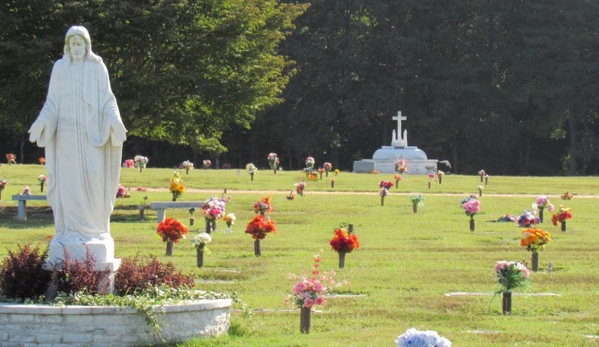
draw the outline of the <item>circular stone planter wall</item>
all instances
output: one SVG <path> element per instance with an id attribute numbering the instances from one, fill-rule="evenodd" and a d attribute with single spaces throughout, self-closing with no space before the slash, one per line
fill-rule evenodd
<path id="1" fill-rule="evenodd" d="M 163 342 L 156 337 L 152 328 L 147 324 L 143 315 L 129 307 L 69 306 L 59 307 L 44 305 L 32 305 L 0 303 L 0 336 L 1 346 L 11 347 L 38 346 L 137 346 Z M 170 343 L 188 340 L 194 337 L 206 337 L 226 334 L 230 324 L 230 313 L 231 299 L 218 299 L 196 301 L 183 304 L 176 304 L 155 307 L 163 339 Z"/>

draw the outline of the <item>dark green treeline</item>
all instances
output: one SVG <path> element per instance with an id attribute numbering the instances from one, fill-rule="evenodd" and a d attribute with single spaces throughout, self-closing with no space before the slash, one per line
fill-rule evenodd
<path id="1" fill-rule="evenodd" d="M 151 37 L 141 42 L 133 32 L 125 39 L 115 27 L 113 34 L 103 33 L 106 21 L 99 21 L 91 39 L 112 48 L 102 51 L 95 49 L 107 62 L 123 59 L 122 55 L 132 54 L 131 61 L 153 52 L 161 53 L 159 44 L 147 46 L 162 32 L 154 26 L 164 18 L 172 18 L 172 35 L 185 36 L 186 53 L 168 49 L 162 57 L 176 73 L 158 78 L 154 70 L 132 64 L 126 70 L 115 63 L 108 68 L 118 82 L 132 80 L 133 91 L 128 85 L 113 86 L 123 112 L 131 112 L 125 122 L 135 136 L 125 149 L 126 155 L 145 154 L 159 166 L 171 166 L 188 159 L 199 161 L 205 158 L 239 167 L 251 162 L 266 168 L 266 154 L 277 151 L 285 168 L 300 169 L 307 154 L 315 157 L 318 166 L 327 160 L 340 169 L 351 169 L 353 160 L 368 158 L 382 145 L 389 145 L 394 122 L 390 119 L 400 109 L 408 119 L 403 126 L 408 129 L 409 143 L 425 150 L 429 157 L 452 162 L 452 172 L 473 174 L 482 168 L 494 175 L 593 175 L 599 171 L 597 108 L 598 97 L 599 2 L 588 1 L 381 0 L 309 0 L 309 7 L 297 6 L 295 1 L 224 1 L 237 7 L 235 12 L 227 6 L 214 6 L 218 1 L 198 1 L 193 14 L 182 10 L 188 2 L 180 1 L 178 16 L 185 18 L 186 27 L 181 30 L 182 19 L 163 13 L 139 28 L 139 33 Z M 0 141 L 7 151 L 17 151 L 26 126 L 12 132 L 9 120 L 26 106 L 12 105 L 4 89 L 12 85 L 1 73 L 0 131 L 12 140 Z M 30 121 L 43 100 L 45 87 L 29 94 Z M 40 67 L 31 77 L 42 85 L 49 74 Z M 129 13 L 144 1 L 113 1 L 131 5 Z M 5 53 L 2 47 L 0 69 L 4 69 Z M 202 83 L 188 78 L 202 73 Z M 31 27 L 40 31 L 26 35 L 33 36 L 50 29 Z M 56 50 L 45 55 L 57 59 Z M 165 39 L 164 46 L 172 47 L 173 42 Z M 271 15 L 258 16 L 255 9 Z M 26 90 L 26 86 L 18 85 L 17 91 Z M 196 55 L 196 61 L 185 60 Z"/>

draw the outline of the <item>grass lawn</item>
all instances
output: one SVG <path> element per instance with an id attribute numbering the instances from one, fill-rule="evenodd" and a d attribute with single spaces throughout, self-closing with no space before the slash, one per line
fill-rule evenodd
<path id="1" fill-rule="evenodd" d="M 244 170 L 195 170 L 181 176 L 188 189 L 180 201 L 203 201 L 213 195 L 221 196 L 225 189 L 230 200 L 226 210 L 239 217 L 229 237 L 224 222 L 219 221 L 202 268 L 196 268 L 194 248 L 185 240 L 176 245 L 172 257 L 165 257 L 165 246 L 155 233 L 156 211 L 148 210 L 144 221 L 140 221 L 137 207 L 146 195 L 150 201 L 171 201 L 167 186 L 173 170 L 149 168 L 142 172 L 123 168 L 121 183 L 130 190 L 131 199 L 118 199 L 111 223 L 117 257 L 153 254 L 197 276 L 199 289 L 237 294 L 249 307 L 253 317 L 245 317 L 238 306 L 232 311 L 230 335 L 180 344 L 186 346 L 393 346 L 395 338 L 410 328 L 435 330 L 459 347 L 500 346 L 598 346 L 599 341 L 589 336 L 599 335 L 599 274 L 597 263 L 599 240 L 596 234 L 599 182 L 597 177 L 491 177 L 486 187 L 476 175 L 445 175 L 441 185 L 433 181 L 429 190 L 427 176 L 404 175 L 398 187 L 393 187 L 381 207 L 378 184 L 382 180 L 396 182 L 391 174 L 357 174 L 345 172 L 316 181 L 307 181 L 305 196 L 286 200 L 296 183 L 306 179 L 302 172 L 261 170 L 252 182 Z M 507 213 L 518 215 L 530 207 L 538 195 L 548 195 L 553 205 L 571 207 L 574 215 L 565 234 L 550 223 L 550 214 L 545 211 L 545 222 L 539 226 L 552 234 L 553 241 L 540 254 L 540 271 L 531 275 L 531 286 L 513 297 L 513 312 L 511 316 L 502 315 L 500 296 L 446 296 L 456 292 L 491 293 L 497 289 L 494 267 L 497 260 L 524 260 L 530 263 L 531 254 L 519 245 L 521 230 L 513 223 L 496 223 L 497 218 Z M 299 310 L 285 306 L 284 299 L 296 282 L 288 277 L 312 266 L 312 256 L 322 250 L 322 270 L 337 269 L 338 257 L 328 244 L 335 228 L 345 223 L 353 225 L 362 247 L 347 255 L 345 268 L 337 270 L 337 280 L 348 279 L 351 284 L 337 289 L 336 294 L 354 294 L 360 296 L 332 298 L 312 314 L 311 334 L 299 333 Z M 3 165 L 0 169 L 0 179 L 9 180 L 0 202 L 0 258 L 19 244 L 45 245 L 53 233 L 53 218 L 46 202 L 28 202 L 28 221 L 16 220 L 16 202 L 9 198 L 29 185 L 34 194 L 40 194 L 37 177 L 46 171 L 39 165 Z M 270 214 L 279 231 L 262 241 L 262 258 L 253 256 L 253 239 L 243 232 L 246 224 L 254 215 L 253 204 L 270 191 L 275 212 Z M 469 232 L 468 218 L 459 207 L 459 200 L 477 191 L 479 184 L 484 186 L 480 212 L 476 217 L 476 232 Z M 425 204 L 413 213 L 409 195 L 423 194 Z M 168 210 L 166 214 L 187 223 L 190 215 L 186 210 Z M 192 235 L 205 225 L 196 212 L 196 226 L 190 228 Z M 573 200 L 564 201 L 559 198 L 566 191 L 577 194 Z M 145 192 L 136 191 L 137 187 L 152 188 Z M 531 295 L 554 292 L 557 296 Z M 553 272 L 546 272 L 551 261 Z"/>

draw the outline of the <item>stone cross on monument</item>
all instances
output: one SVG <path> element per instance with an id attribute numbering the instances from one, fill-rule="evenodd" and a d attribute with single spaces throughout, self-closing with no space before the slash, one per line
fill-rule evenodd
<path id="1" fill-rule="evenodd" d="M 397 132 L 395 129 L 393 130 L 392 143 L 391 145 L 396 148 L 403 148 L 407 147 L 407 132 L 405 129 L 402 137 L 402 130 L 401 121 L 406 120 L 407 120 L 407 117 L 403 116 L 401 116 L 401 111 L 398 111 L 398 115 L 393 117 L 392 118 L 392 119 L 397 121 Z"/>

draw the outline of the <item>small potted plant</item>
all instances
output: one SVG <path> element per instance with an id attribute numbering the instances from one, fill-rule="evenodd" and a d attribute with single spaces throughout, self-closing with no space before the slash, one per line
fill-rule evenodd
<path id="1" fill-rule="evenodd" d="M 495 267 L 495 271 L 500 288 L 496 291 L 495 295 L 502 294 L 502 310 L 504 315 L 507 315 L 511 314 L 512 300 L 512 290 L 525 286 L 528 282 L 528 279 L 530 275 L 529 271 L 523 263 L 519 262 L 498 261 Z"/>
<path id="2" fill-rule="evenodd" d="M 180 222 L 176 220 L 171 217 L 168 217 L 163 221 L 157 224 L 157 233 L 162 239 L 162 241 L 166 243 L 166 256 L 172 256 L 173 246 L 174 243 L 178 243 L 180 239 L 184 239 L 188 232 L 188 228 Z"/>

